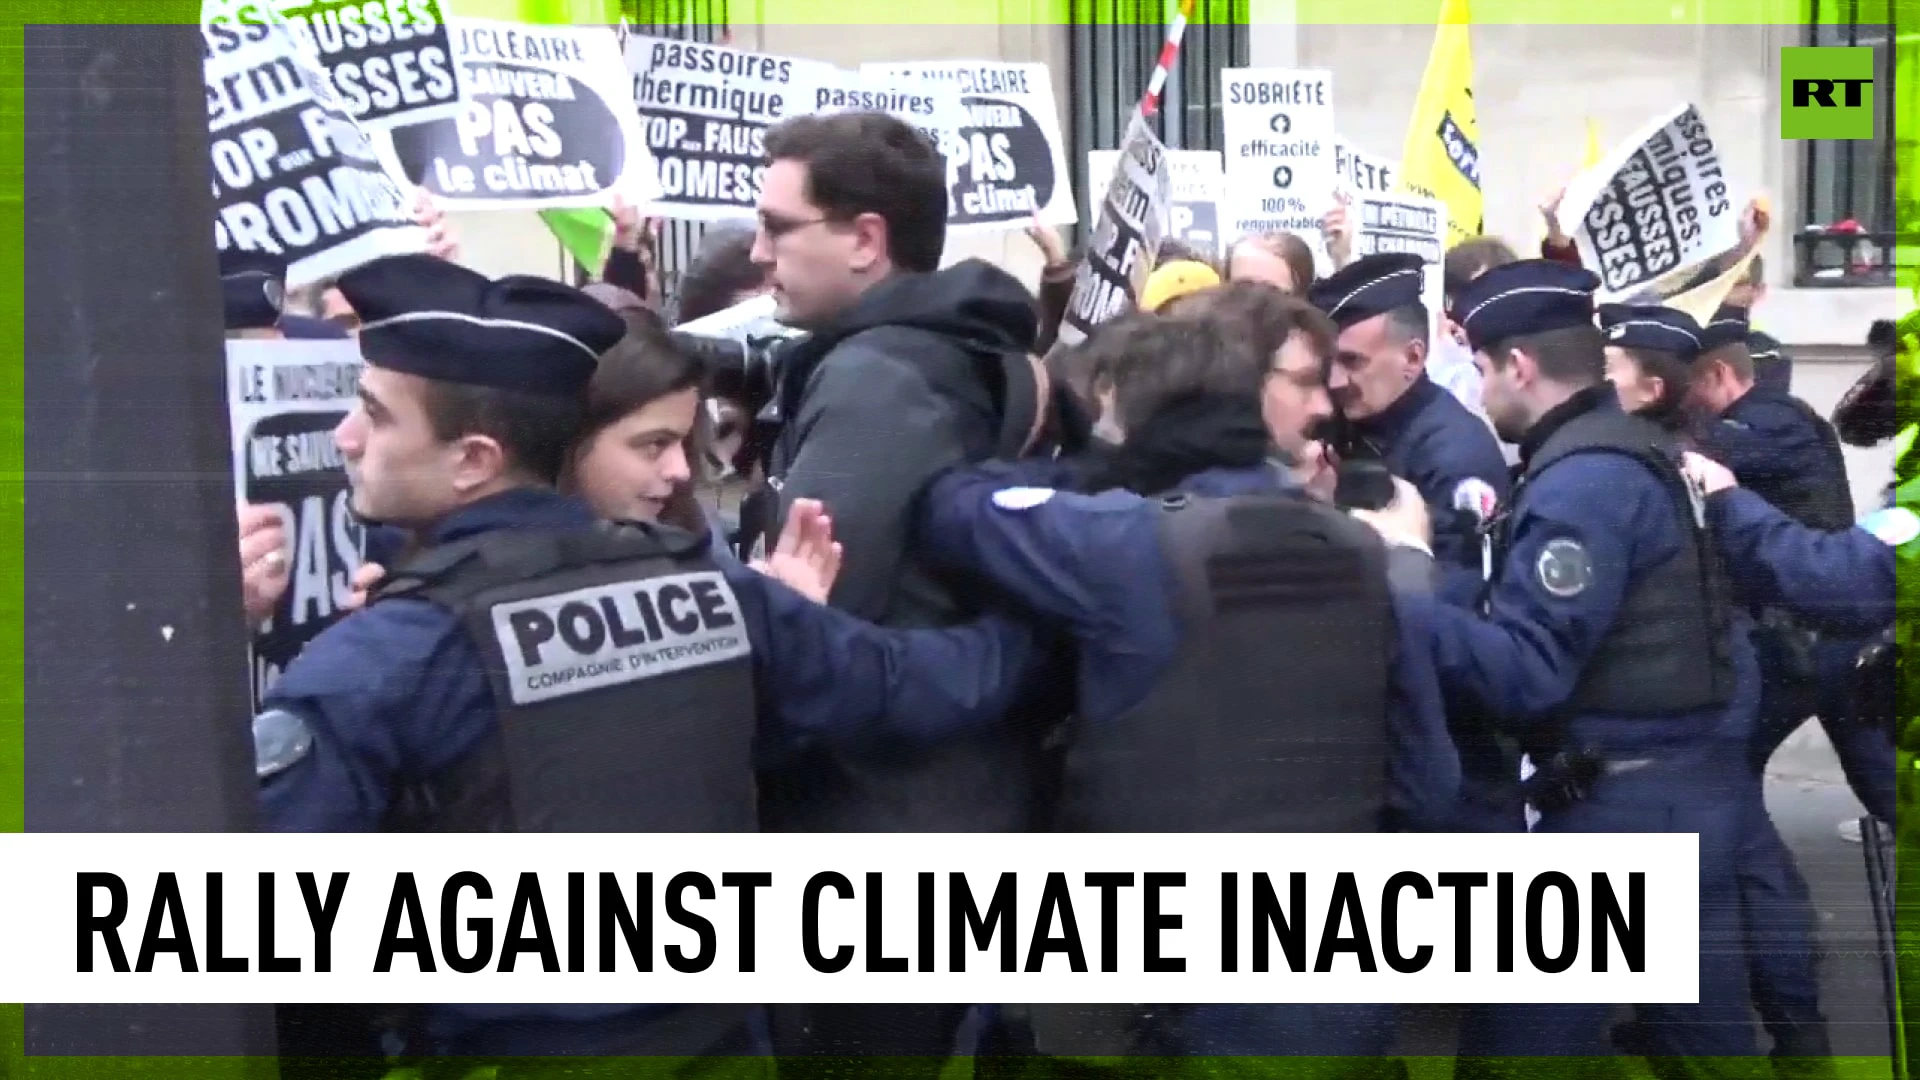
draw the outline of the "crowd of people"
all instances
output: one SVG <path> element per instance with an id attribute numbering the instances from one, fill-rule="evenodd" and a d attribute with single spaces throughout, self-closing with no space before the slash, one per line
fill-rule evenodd
<path id="1" fill-rule="evenodd" d="M 1032 230 L 1047 259 L 1037 292 L 986 260 L 944 262 L 946 165 L 922 135 L 882 113 L 792 118 L 771 131 L 756 224 L 710 230 L 668 317 L 647 224 L 624 207 L 610 263 L 587 288 L 463 268 L 447 224 L 423 204 L 437 252 L 380 259 L 281 305 L 272 266 L 233 257 L 223 266 L 230 333 L 356 338 L 366 363 L 357 406 L 335 432 L 367 539 L 358 603 L 287 668 L 253 720 L 263 826 L 272 830 L 935 832 L 1682 832 L 1699 834 L 1699 1003 L 1634 1007 L 1505 1004 L 1464 1010 L 1456 1071 L 1490 1073 L 1507 1058 L 1639 1055 L 1667 1074 L 1731 1074 L 1761 1061 L 1755 1009 L 1777 1066 L 1819 1070 L 1828 1056 L 1807 889 L 1762 802 L 1762 768 L 1787 734 L 1817 714 L 1870 813 L 1893 820 L 1893 743 L 1856 663 L 1893 621 L 1893 541 L 1856 526 L 1835 426 L 1791 394 L 1790 358 L 1749 323 L 1760 266 L 1707 325 L 1661 305 L 1595 305 L 1596 278 L 1557 231 L 1533 259 L 1488 236 L 1446 254 L 1444 313 L 1425 309 L 1417 256 L 1349 256 L 1338 209 L 1328 220 L 1336 270 L 1323 278 L 1299 236 L 1242 237 L 1218 260 L 1168 244 L 1137 305 L 1072 348 L 1055 343 L 1076 263 L 1049 229 Z M 1116 1073 L 1231 1072 L 1234 1057 L 1310 1054 L 1340 1076 L 1396 1069 L 1397 1007 L 1387 1005 L 1048 1007 L 876 1005 L 463 1006 L 328 1013 L 307 1034 L 409 1054 L 529 1060 L 540 1055 L 684 1055 L 686 1076 L 777 1068 L 791 1075 L 935 1076 L 954 1054 L 1013 1076 Z M 278 519 L 242 508 L 240 547 L 250 618 L 269 612 L 288 578 Z M 749 348 L 672 329 L 757 298 L 771 303 L 780 333 Z M 616 595 L 644 629 L 565 633 L 564 599 Z M 579 667 L 638 646 L 667 659 L 648 667 Z M 1849 416 L 1887 410 L 1890 391 L 1864 381 Z M 1852 419 L 1861 440 L 1889 438 L 1886 422 Z"/>

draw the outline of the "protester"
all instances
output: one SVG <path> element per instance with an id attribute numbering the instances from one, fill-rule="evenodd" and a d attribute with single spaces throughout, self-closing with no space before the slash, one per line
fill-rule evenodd
<path id="1" fill-rule="evenodd" d="M 1226 257 L 1227 281 L 1263 281 L 1291 295 L 1304 296 L 1315 280 L 1314 258 L 1311 249 L 1303 239 L 1291 232 L 1272 232 L 1241 238 L 1229 246 Z"/>
<path id="2" fill-rule="evenodd" d="M 979 593 L 927 568 L 909 546 L 914 498 L 927 480 L 947 467 L 997 454 L 1017 455 L 1036 438 L 1047 404 L 1036 383 L 1034 300 L 1016 278 L 972 258 L 940 270 L 948 210 L 947 165 L 926 136 L 885 113 L 853 112 L 791 118 L 769 130 L 753 260 L 768 268 L 780 320 L 810 333 L 783 350 L 775 401 L 782 425 L 766 463 L 767 489 L 743 512 L 742 545 L 771 536 L 794 499 L 818 499 L 832 515 L 846 561 L 830 598 L 835 607 L 886 626 L 950 626 L 979 612 Z M 1047 773 L 1046 726 L 1066 712 L 1060 704 L 915 754 L 901 754 L 894 743 L 790 745 L 769 756 L 762 791 L 763 826 L 771 831 L 1026 831 L 1033 828 Z M 776 1035 L 783 1052 L 801 1055 L 785 1071 L 845 1068 L 815 1055 L 895 1055 L 890 1075 L 934 1075 L 953 1048 L 965 1006 L 879 1004 L 776 1009 Z"/>
<path id="3" fill-rule="evenodd" d="M 1304 462 L 1270 459 L 1274 443 L 1302 444 L 1302 423 L 1322 411 L 1334 328 L 1314 310 L 1265 286 L 1249 286 L 1269 299 L 1262 318 L 1133 315 L 1098 328 L 1122 443 L 1095 474 L 1080 481 L 1064 463 L 1041 459 L 953 471 L 936 481 L 923 501 L 922 542 L 942 563 L 979 572 L 1041 616 L 1070 630 L 1077 646 L 1080 708 L 1068 734 L 1058 829 L 1068 832 L 1371 832 L 1446 821 L 1459 776 L 1420 632 L 1397 626 L 1388 593 L 1389 555 L 1287 473 Z M 1151 1055 L 1151 1075 L 1224 1075 L 1215 1055 L 1334 1055 L 1355 1058 L 1347 1072 L 1379 1071 L 1394 1035 L 1392 1006 L 1373 1005 L 1033 1007 L 1042 1053 L 1067 1056 Z M 1247 568 L 1223 580 L 1188 569 L 1222 564 Z M 1310 379 L 1320 407 L 1293 407 Z M 1054 487 L 1079 482 L 1085 494 Z"/>
<path id="4" fill-rule="evenodd" d="M 767 269 L 751 259 L 756 230 L 746 226 L 724 223 L 709 228 L 702 237 L 700 246 L 681 277 L 676 323 L 685 323 L 706 317 L 767 292 L 771 286 Z"/>

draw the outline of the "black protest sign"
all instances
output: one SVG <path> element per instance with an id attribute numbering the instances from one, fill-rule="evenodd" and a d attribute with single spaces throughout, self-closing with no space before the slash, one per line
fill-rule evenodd
<path id="1" fill-rule="evenodd" d="M 830 64 L 694 42 L 630 35 L 626 45 L 627 64 L 632 73 L 632 98 L 638 110 L 646 144 L 658 164 L 661 194 L 655 209 L 664 216 L 692 220 L 723 220 L 751 215 L 757 203 L 767 163 L 762 149 L 766 129 L 785 117 L 809 112 L 814 89 L 833 79 L 835 70 Z"/>
<path id="2" fill-rule="evenodd" d="M 1167 226 L 1171 196 L 1170 169 L 1165 148 L 1136 114 L 1098 212 L 1097 224 L 1075 279 L 1075 286 L 1063 318 L 1059 338 L 1070 346 L 1084 341 L 1095 327 L 1133 308 L 1157 256 Z"/>
<path id="3" fill-rule="evenodd" d="M 627 98 L 627 81 L 615 32 L 605 27 L 532 26 L 462 18 L 453 28 L 454 58 L 468 96 L 452 118 L 392 128 L 384 145 L 394 168 L 448 204 L 480 209 L 605 206 L 616 191 L 633 204 L 649 203 L 657 193 L 654 169 Z"/>
<path id="4" fill-rule="evenodd" d="M 1036 212 L 1044 224 L 1074 224 L 1078 216 L 1067 177 L 1064 149 L 1050 75 L 1045 65 L 963 61 L 863 64 L 863 74 L 905 83 L 928 82 L 958 90 L 966 119 L 947 151 L 950 189 L 949 229 L 1001 229 L 1029 224 Z"/>
<path id="5" fill-rule="evenodd" d="M 335 98 L 324 74 L 282 25 L 235 20 L 229 12 L 202 27 L 207 47 L 205 66 L 214 193 L 217 206 L 215 234 L 219 248 L 265 252 L 288 259 L 286 286 L 296 288 L 322 281 L 378 256 L 426 250 L 426 234 L 414 223 L 412 197 L 382 168 L 368 139 Z"/>
<path id="6" fill-rule="evenodd" d="M 346 0 L 342 2 L 293 3 L 280 9 L 295 37 L 319 56 L 342 104 L 365 127 L 415 122 L 453 114 L 461 98 L 440 0 Z"/>
<path id="7" fill-rule="evenodd" d="M 1610 300 L 1631 296 L 1666 276 L 1684 274 L 1704 260 L 1739 243 L 1738 217 L 1717 149 L 1697 109 L 1687 105 L 1659 118 L 1569 186 L 1567 200 L 1576 225 L 1572 231 L 1584 263 L 1597 270 L 1602 280 L 1601 299 Z"/>
<path id="8" fill-rule="evenodd" d="M 336 619 L 349 596 L 364 544 L 364 530 L 350 512 L 348 482 L 333 432 L 353 405 L 361 364 L 356 345 L 346 341 L 255 341 L 228 342 L 228 363 L 236 487 L 242 501 L 268 507 L 280 516 L 288 546 L 288 586 L 267 623 L 256 629 L 252 643 L 255 704 L 305 646 Z"/>

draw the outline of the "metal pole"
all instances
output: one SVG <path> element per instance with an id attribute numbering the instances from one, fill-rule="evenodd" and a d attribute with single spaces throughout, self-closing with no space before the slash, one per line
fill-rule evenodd
<path id="1" fill-rule="evenodd" d="M 245 639 L 239 586 L 200 34 L 194 25 L 82 25 L 88 14 L 75 2 L 70 25 L 29 25 L 25 30 L 25 314 L 25 823 L 30 831 L 222 832 L 252 829 L 254 799 Z M 273 1017 L 269 1006 L 27 1007 L 26 1050 L 29 1055 L 273 1055 Z"/>

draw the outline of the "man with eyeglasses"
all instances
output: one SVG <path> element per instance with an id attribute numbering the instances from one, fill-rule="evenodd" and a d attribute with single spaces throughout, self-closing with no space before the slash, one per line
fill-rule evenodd
<path id="1" fill-rule="evenodd" d="M 937 147 L 908 124 L 880 112 L 797 116 L 768 131 L 752 261 L 767 270 L 778 320 L 808 333 L 778 356 L 773 399 L 760 416 L 779 425 L 764 462 L 767 483 L 742 511 L 741 545 L 747 555 L 779 531 L 787 508 L 800 498 L 824 502 L 846 554 L 829 603 L 885 627 L 945 627 L 977 615 L 978 589 L 961 588 L 908 552 L 915 497 L 930 478 L 953 466 L 997 456 L 1017 456 L 1038 438 L 1048 396 L 1032 354 L 1038 325 L 1034 299 L 1019 280 L 981 260 L 940 268 L 954 178 Z M 1035 705 L 976 735 L 926 750 L 878 740 L 849 747 L 786 742 L 768 748 L 761 781 L 762 828 L 778 832 L 1019 832 L 1034 829 L 1050 771 L 1043 738 L 1068 708 Z M 954 1047 L 965 1005 L 802 1005 L 776 1010 L 775 1035 L 784 1075 L 848 1074 L 864 1066 L 891 1076 L 935 1076 Z"/>

